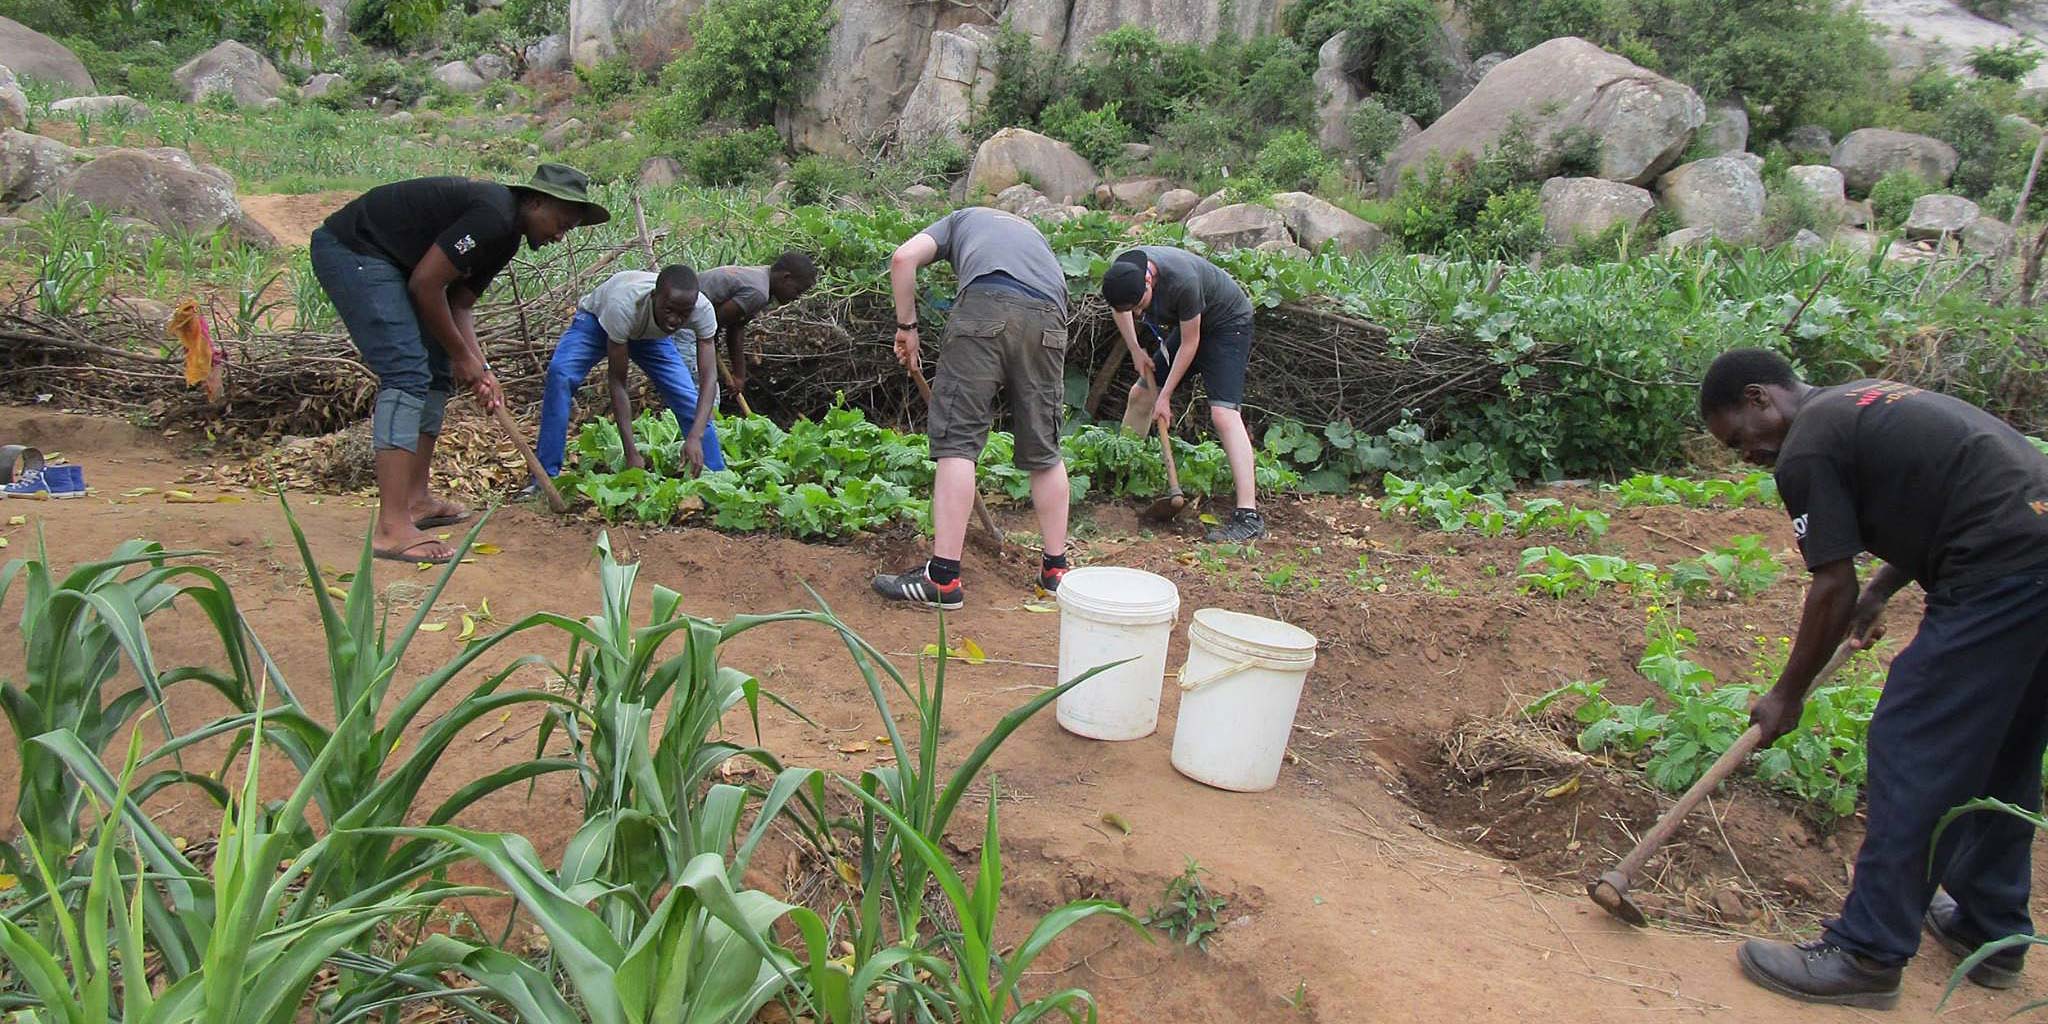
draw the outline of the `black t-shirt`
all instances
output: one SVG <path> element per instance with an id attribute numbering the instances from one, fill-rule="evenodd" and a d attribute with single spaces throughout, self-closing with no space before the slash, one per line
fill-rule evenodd
<path id="1" fill-rule="evenodd" d="M 511 190 L 501 184 L 456 177 L 426 177 L 376 186 L 331 215 L 324 224 L 337 240 L 359 254 L 385 259 L 410 275 L 432 246 L 438 246 L 461 274 L 465 285 L 479 295 L 516 253 L 522 236 L 517 223 L 517 203 Z"/>
<path id="2" fill-rule="evenodd" d="M 2004 421 L 1964 401 L 1895 382 L 1865 380 L 1812 392 L 1799 410 L 1780 452 L 1775 476 L 1807 565 L 1811 570 L 1867 550 L 1931 590 L 1994 579 L 2048 564 L 2048 459 Z"/>

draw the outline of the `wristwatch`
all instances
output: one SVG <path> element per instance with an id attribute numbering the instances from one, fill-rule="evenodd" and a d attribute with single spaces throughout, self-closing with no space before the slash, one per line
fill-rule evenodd
<path id="1" fill-rule="evenodd" d="M 906 323 L 900 322 L 896 325 L 898 330 L 916 331 L 920 328 L 916 322 Z"/>

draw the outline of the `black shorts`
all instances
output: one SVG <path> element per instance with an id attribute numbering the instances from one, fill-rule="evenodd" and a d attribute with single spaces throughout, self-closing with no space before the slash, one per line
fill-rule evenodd
<path id="1" fill-rule="evenodd" d="M 1201 374 L 1207 403 L 1214 408 L 1236 409 L 1242 405 L 1249 354 L 1253 338 L 1253 323 L 1248 320 L 1240 323 L 1217 326 L 1203 324 L 1197 352 L 1188 372 Z M 1167 330 L 1162 337 L 1157 326 L 1148 323 L 1157 339 L 1153 358 L 1156 383 L 1164 384 L 1180 344 L 1179 325 Z"/>

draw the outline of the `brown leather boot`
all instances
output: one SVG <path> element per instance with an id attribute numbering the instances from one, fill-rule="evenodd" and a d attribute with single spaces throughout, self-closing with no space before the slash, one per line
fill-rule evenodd
<path id="1" fill-rule="evenodd" d="M 1762 987 L 1800 1001 L 1875 1009 L 1892 1009 L 1900 996 L 1902 970 L 1897 967 L 1886 968 L 1824 940 L 1797 944 L 1751 939 L 1738 950 L 1738 959 L 1747 978 Z"/>

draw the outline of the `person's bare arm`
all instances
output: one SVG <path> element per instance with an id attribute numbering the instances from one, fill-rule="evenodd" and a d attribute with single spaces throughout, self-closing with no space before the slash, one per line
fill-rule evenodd
<path id="1" fill-rule="evenodd" d="M 1858 586 L 1853 559 L 1845 558 L 1814 569 L 1795 639 L 1786 664 L 1773 688 L 1760 697 L 1751 709 L 1751 721 L 1763 728 L 1763 745 L 1768 745 L 1796 728 L 1808 692 L 1817 675 L 1849 631 L 1858 599 Z"/>
<path id="2" fill-rule="evenodd" d="M 747 363 L 743 337 L 751 318 L 736 301 L 728 300 L 717 307 L 717 317 L 726 341 L 727 359 L 732 385 L 735 390 L 744 390 L 747 378 Z"/>
<path id="3" fill-rule="evenodd" d="M 928 234 L 918 233 L 897 248 L 891 257 L 890 273 L 895 312 L 898 325 L 916 324 L 918 315 L 916 304 L 916 273 L 936 258 L 938 250 L 936 241 Z M 895 335 L 895 349 L 899 362 L 908 369 L 921 367 L 919 332 L 914 327 L 906 329 L 899 327 Z"/>
<path id="4" fill-rule="evenodd" d="M 468 390 L 488 409 L 496 409 L 502 402 L 497 382 L 485 361 L 475 333 L 473 310 L 477 297 L 474 291 L 459 283 L 463 276 L 438 246 L 430 246 L 426 254 L 408 279 L 408 291 L 416 312 L 431 338 L 441 346 L 449 357 L 451 373 L 458 385 Z"/>
<path id="5" fill-rule="evenodd" d="M 1147 386 L 1156 390 L 1157 382 L 1153 376 L 1153 361 L 1151 355 L 1144 351 L 1137 338 L 1134 313 L 1112 311 L 1112 319 L 1131 356 L 1134 365 L 1141 379 Z"/>
<path id="6" fill-rule="evenodd" d="M 1865 584 L 1855 606 L 1850 625 L 1849 643 L 1859 650 L 1868 648 L 1885 635 L 1882 617 L 1888 601 L 1911 580 L 1907 573 L 1885 562 Z"/>
<path id="7" fill-rule="evenodd" d="M 696 382 L 698 398 L 694 418 L 687 431 L 684 447 L 684 460 L 689 471 L 693 477 L 704 469 L 704 457 L 703 440 L 714 412 L 714 403 L 717 361 L 715 338 L 700 338 L 695 340 L 697 359 L 697 377 Z"/>
<path id="8" fill-rule="evenodd" d="M 627 468 L 644 468 L 646 460 L 638 450 L 632 424 L 632 407 L 628 380 L 629 352 L 625 345 L 607 345 L 607 384 L 614 418 L 618 427 Z"/>
<path id="9" fill-rule="evenodd" d="M 1155 419 L 1171 419 L 1171 397 L 1190 369 L 1200 345 L 1201 316 L 1197 315 L 1181 322 L 1179 329 L 1180 342 L 1165 380 L 1158 382 L 1158 393 L 1153 414 Z"/>

